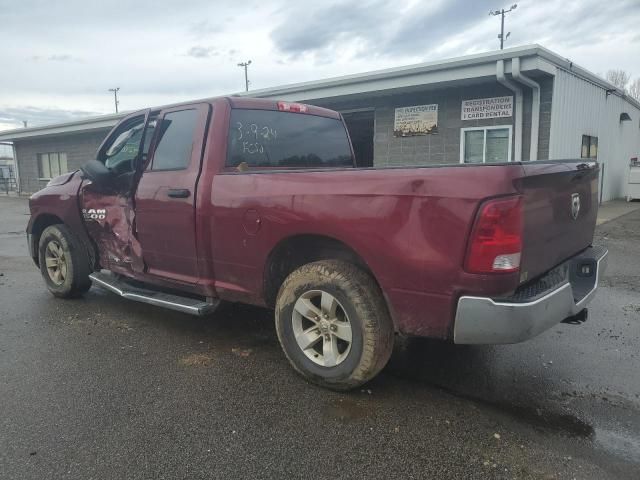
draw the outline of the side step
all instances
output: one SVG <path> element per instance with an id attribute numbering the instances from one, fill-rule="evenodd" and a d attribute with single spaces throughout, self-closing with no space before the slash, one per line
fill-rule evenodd
<path id="1" fill-rule="evenodd" d="M 213 299 L 206 301 L 170 294 L 154 290 L 150 288 L 145 288 L 132 285 L 110 273 L 100 272 L 95 272 L 89 275 L 89 276 L 94 283 L 99 286 L 125 298 L 181 312 L 199 316 L 205 315 L 213 312 L 218 306 L 221 300 L 217 299 Z"/>

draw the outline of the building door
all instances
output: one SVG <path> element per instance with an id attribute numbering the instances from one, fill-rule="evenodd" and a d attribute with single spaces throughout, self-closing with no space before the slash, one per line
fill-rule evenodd
<path id="1" fill-rule="evenodd" d="M 136 234 L 141 246 L 143 260 L 147 273 L 187 283 L 196 283 L 199 277 L 196 247 L 195 195 L 197 178 L 200 172 L 207 121 L 210 109 L 208 103 L 163 110 L 158 117 L 148 162 L 139 182 L 135 197 L 136 223 Z"/>
<path id="2" fill-rule="evenodd" d="M 598 162 L 598 136 L 582 135 L 581 152 L 581 159 L 590 159 Z M 600 162 L 599 181 L 599 203 L 602 204 L 604 186 L 605 166 L 604 162 Z"/>
<path id="3" fill-rule="evenodd" d="M 372 167 L 374 156 L 374 110 L 363 110 L 361 111 L 344 112 L 343 115 L 351 140 L 356 160 L 356 167 Z"/>

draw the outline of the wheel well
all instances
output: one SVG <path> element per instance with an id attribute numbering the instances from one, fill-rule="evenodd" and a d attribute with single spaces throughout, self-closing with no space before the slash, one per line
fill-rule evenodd
<path id="1" fill-rule="evenodd" d="M 52 225 L 64 223 L 60 218 L 52 214 L 41 214 L 35 220 L 31 229 L 32 239 L 31 237 L 32 247 L 32 252 L 36 255 L 32 258 L 39 267 L 39 261 L 38 248 L 40 237 L 43 231 L 48 227 Z"/>
<path id="2" fill-rule="evenodd" d="M 373 277 L 372 273 L 364 260 L 352 249 L 341 241 L 329 237 L 318 235 L 300 235 L 284 239 L 273 249 L 268 258 L 265 270 L 264 287 L 265 303 L 273 308 L 280 287 L 289 274 L 301 266 L 315 261 L 333 259 L 342 260 L 359 266 Z"/>

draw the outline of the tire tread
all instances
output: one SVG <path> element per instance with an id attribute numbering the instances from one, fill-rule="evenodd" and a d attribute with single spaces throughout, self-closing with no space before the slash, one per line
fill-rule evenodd
<path id="1" fill-rule="evenodd" d="M 39 245 L 39 256 L 43 247 L 42 240 L 52 234 L 63 237 L 68 245 L 72 264 L 72 280 L 69 290 L 52 289 L 47 279 L 47 273 L 41 258 L 41 272 L 47 283 L 48 288 L 54 296 L 62 298 L 76 298 L 81 296 L 88 291 L 91 286 L 91 282 L 89 275 L 92 271 L 91 265 L 88 254 L 81 242 L 65 224 L 56 224 L 48 226 L 42 233 Z"/>
<path id="2" fill-rule="evenodd" d="M 315 376 L 312 377 L 297 366 L 285 348 L 283 349 L 289 361 L 300 374 L 321 386 L 336 390 L 351 390 L 369 381 L 382 370 L 390 358 L 394 341 L 394 328 L 382 292 L 373 278 L 358 266 L 341 260 L 323 260 L 303 265 L 287 277 L 279 291 L 276 304 L 276 328 L 282 346 L 283 342 L 279 319 L 284 303 L 296 300 L 292 298 L 294 287 L 302 283 L 309 283 L 309 279 L 321 281 L 329 280 L 340 285 L 349 295 L 349 299 L 357 311 L 362 313 L 360 320 L 363 326 L 363 345 L 361 358 L 357 366 L 346 379 L 334 381 Z"/>

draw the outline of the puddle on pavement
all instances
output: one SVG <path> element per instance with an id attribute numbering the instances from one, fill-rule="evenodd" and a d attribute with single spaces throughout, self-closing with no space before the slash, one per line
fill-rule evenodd
<path id="1" fill-rule="evenodd" d="M 489 348 L 475 348 L 471 346 L 459 346 L 443 342 L 424 339 L 406 339 L 397 341 L 391 361 L 385 372 L 397 377 L 413 381 L 421 381 L 456 397 L 468 400 L 497 412 L 509 415 L 536 428 L 576 437 L 589 438 L 595 434 L 591 425 L 578 417 L 569 413 L 552 410 L 536 401 L 530 391 L 552 387 L 538 377 L 538 385 L 529 385 L 528 390 L 514 391 L 511 386 L 506 384 L 499 388 L 508 378 L 493 378 L 493 350 Z"/>
<path id="2" fill-rule="evenodd" d="M 332 418 L 345 422 L 359 420 L 364 418 L 371 413 L 371 407 L 365 404 L 365 402 L 356 400 L 346 396 L 337 399 L 323 406 L 321 410 L 326 415 Z"/>
<path id="3" fill-rule="evenodd" d="M 519 420 L 523 421 L 535 427 L 541 428 L 558 432 L 567 435 L 586 438 L 592 437 L 594 433 L 594 429 L 590 424 L 571 414 L 559 413 L 544 411 L 540 409 L 513 404 L 508 404 L 497 402 L 492 402 L 476 398 L 470 398 L 475 402 L 480 403 L 499 410 L 515 417 Z"/>
<path id="4" fill-rule="evenodd" d="M 632 437 L 626 434 L 598 428 L 595 432 L 595 436 L 594 443 L 604 450 L 625 460 L 636 463 L 640 463 L 640 439 Z"/>

